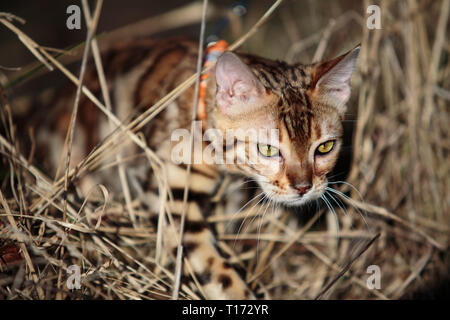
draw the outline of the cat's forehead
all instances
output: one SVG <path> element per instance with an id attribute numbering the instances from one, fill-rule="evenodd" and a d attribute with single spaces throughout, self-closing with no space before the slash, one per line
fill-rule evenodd
<path id="1" fill-rule="evenodd" d="M 294 88 L 300 91 L 303 90 L 308 89 L 312 81 L 311 72 L 311 65 L 293 64 L 289 64 L 283 61 L 276 60 L 272 60 L 250 55 L 240 54 L 239 56 L 243 62 L 249 66 L 252 71 L 266 88 L 268 88 L 281 95 L 289 88 Z"/>
<path id="2" fill-rule="evenodd" d="M 342 125 L 340 121 L 339 116 L 335 111 L 330 109 L 329 112 L 324 113 L 316 112 L 316 113 L 306 110 L 299 112 L 291 108 L 287 108 L 285 112 L 280 113 L 278 121 L 278 127 L 280 132 L 284 132 L 280 136 L 280 143 L 289 145 L 293 152 L 302 155 L 306 155 L 311 146 L 321 141 L 323 142 L 330 139 L 330 137 L 338 137 L 342 135 Z"/>
<path id="3" fill-rule="evenodd" d="M 298 147 L 306 146 L 312 135 L 314 129 L 312 124 L 315 124 L 314 118 L 314 114 L 309 110 L 305 108 L 297 108 L 289 106 L 284 105 L 280 110 L 278 118 L 280 126 L 285 128 L 287 137 L 291 143 Z"/>
<path id="4" fill-rule="evenodd" d="M 321 139 L 326 135 L 339 135 L 341 128 L 340 118 L 336 110 L 328 106 L 312 101 L 307 93 L 303 90 L 288 89 L 284 91 L 284 96 L 280 98 L 277 108 L 279 125 L 284 127 L 289 141 L 297 150 L 301 152 L 313 142 Z"/>
<path id="5" fill-rule="evenodd" d="M 291 64 L 282 61 L 266 59 L 256 56 L 243 54 L 239 54 L 239 58 L 249 67 L 252 72 L 264 86 L 277 96 L 277 102 L 269 107 L 278 121 L 278 127 L 284 127 L 284 136 L 299 152 L 308 146 L 313 141 L 319 139 L 330 130 L 336 132 L 340 130 L 339 123 L 339 116 L 334 109 L 322 104 L 318 105 L 310 96 L 310 92 L 314 70 L 313 65 Z"/>

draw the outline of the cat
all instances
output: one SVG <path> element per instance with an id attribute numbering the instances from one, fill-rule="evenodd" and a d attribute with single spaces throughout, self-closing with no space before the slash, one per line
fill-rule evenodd
<path id="1" fill-rule="evenodd" d="M 333 60 L 305 65 L 271 60 L 248 54 L 227 51 L 218 58 L 215 66 L 210 72 L 206 87 L 206 116 L 201 121 L 203 132 L 212 128 L 223 138 L 233 132 L 233 141 L 221 141 L 223 147 L 220 151 L 224 157 L 237 150 L 244 150 L 236 157 L 247 158 L 252 157 L 257 161 L 233 161 L 220 164 L 203 161 L 192 165 L 183 247 L 193 272 L 203 289 L 204 299 L 251 299 L 256 297 L 233 266 L 229 264 L 217 246 L 213 233 L 205 219 L 217 203 L 210 201 L 217 190 L 222 177 L 230 173 L 254 179 L 267 197 L 273 201 L 288 206 L 299 206 L 319 198 L 324 192 L 327 185 L 326 175 L 334 168 L 342 143 L 342 122 L 350 95 L 350 80 L 359 52 L 358 46 Z M 124 122 L 132 114 L 140 114 L 196 72 L 198 44 L 186 39 L 169 39 L 163 40 L 141 39 L 116 43 L 103 56 L 103 64 L 112 100 L 113 113 Z M 193 85 L 142 129 L 148 146 L 164 161 L 167 169 L 167 178 L 171 191 L 170 210 L 173 215 L 180 215 L 183 210 L 183 194 L 188 165 L 174 163 L 172 152 L 177 143 L 170 139 L 173 131 L 182 128 L 190 128 L 193 110 L 194 90 Z M 74 87 L 60 92 L 40 107 L 32 121 L 27 121 L 23 131 L 28 127 L 34 127 L 36 134 L 36 161 L 54 175 L 59 163 L 74 101 Z M 89 99 L 83 96 L 80 103 L 71 160 L 72 167 L 78 163 L 110 134 L 111 130 L 107 119 Z M 145 161 L 130 165 L 130 175 L 134 166 L 141 173 L 137 175 L 150 211 L 158 212 L 161 206 L 157 183 Z M 102 183 L 113 189 L 121 186 L 115 174 L 92 172 L 77 179 L 85 194 L 95 183 Z M 101 96 L 100 85 L 95 68 L 91 67 L 86 73 L 84 84 L 97 96 Z M 119 149 L 123 157 L 131 156 L 140 150 L 131 143 Z M 176 254 L 175 234 L 167 233 L 164 242 Z M 263 131 L 262 138 L 246 136 L 249 130 Z M 264 133 L 275 129 L 278 137 L 274 140 Z"/>

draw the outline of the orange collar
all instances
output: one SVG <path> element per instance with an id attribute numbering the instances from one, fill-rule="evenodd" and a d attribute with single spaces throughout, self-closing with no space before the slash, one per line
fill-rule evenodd
<path id="1" fill-rule="evenodd" d="M 213 63 L 220 55 L 228 49 L 228 43 L 223 40 L 219 40 L 219 41 L 212 43 L 206 48 L 205 52 L 205 56 L 203 64 L 204 69 Z M 199 99 L 197 109 L 197 118 L 200 120 L 206 120 L 207 116 L 206 111 L 206 95 L 207 81 L 210 75 L 211 70 L 206 73 L 200 76 Z"/>

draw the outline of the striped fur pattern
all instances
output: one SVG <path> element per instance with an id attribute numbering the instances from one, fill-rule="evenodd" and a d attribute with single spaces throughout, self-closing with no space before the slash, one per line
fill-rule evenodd
<path id="1" fill-rule="evenodd" d="M 258 164 L 238 163 L 219 165 L 195 164 L 192 168 L 189 199 L 183 244 L 191 267 L 204 290 L 205 298 L 220 299 L 249 299 L 255 297 L 244 281 L 219 250 L 214 238 L 214 233 L 204 220 L 218 203 L 210 200 L 218 190 L 222 176 L 231 173 L 254 178 L 271 200 L 287 205 L 299 205 L 318 198 L 326 187 L 326 174 L 334 167 L 341 142 L 342 128 L 341 123 L 349 93 L 349 80 L 358 52 L 358 48 L 332 61 L 309 65 L 289 64 L 240 53 L 226 53 L 220 57 L 207 85 L 207 118 L 204 122 L 203 130 L 214 128 L 224 133 L 231 129 L 277 129 L 279 133 L 278 141 L 253 141 L 237 135 L 232 145 L 223 144 L 225 153 L 243 145 L 247 155 L 257 152 L 260 143 L 273 145 L 280 150 L 277 157 L 258 156 Z M 103 63 L 113 104 L 113 111 L 122 121 L 138 115 L 194 73 L 197 59 L 197 43 L 182 39 L 156 40 L 143 39 L 115 44 L 103 55 Z M 171 195 L 170 210 L 174 215 L 181 214 L 186 165 L 173 165 L 170 157 L 173 144 L 170 140 L 171 133 L 178 128 L 189 128 L 192 115 L 193 86 L 172 103 L 143 129 L 148 145 L 166 162 Z M 26 125 L 34 128 L 37 135 L 36 159 L 51 172 L 56 172 L 70 118 L 74 95 L 74 89 L 66 89 L 48 98 L 42 107 L 48 112 L 40 112 Z M 87 97 L 83 97 L 80 104 L 71 164 L 77 164 L 112 131 L 106 119 Z M 141 160 L 126 165 L 137 169 L 140 183 L 151 211 L 159 212 L 158 186 L 147 165 Z M 115 190 L 121 190 L 116 175 L 103 170 L 86 175 L 78 183 L 85 194 L 95 184 L 100 182 Z M 95 68 L 90 68 L 84 82 L 96 96 L 101 97 L 101 91 Z M 330 140 L 334 141 L 333 150 L 323 156 L 317 153 L 318 146 Z M 123 158 L 132 157 L 139 151 L 130 144 L 121 150 Z M 174 234 L 167 233 L 163 244 L 175 250 Z"/>

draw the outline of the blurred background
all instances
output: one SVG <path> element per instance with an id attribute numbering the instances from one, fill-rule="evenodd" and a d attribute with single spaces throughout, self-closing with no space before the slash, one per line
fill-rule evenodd
<path id="1" fill-rule="evenodd" d="M 274 59 L 307 63 L 335 57 L 361 43 L 362 49 L 357 69 L 352 79 L 352 96 L 345 122 L 345 143 L 340 160 L 330 179 L 345 197 L 334 205 L 344 236 L 338 241 L 331 240 L 335 227 L 331 219 L 325 218 L 313 233 L 291 248 L 290 254 L 264 274 L 271 298 L 314 299 L 336 274 L 349 260 L 349 241 L 363 238 L 368 230 L 381 233 L 380 237 L 324 297 L 332 298 L 436 298 L 449 296 L 450 255 L 448 248 L 450 232 L 450 164 L 449 157 L 450 145 L 449 126 L 450 84 L 449 0 L 384 0 L 374 1 L 338 0 L 286 0 L 239 50 Z M 127 1 L 109 0 L 104 2 L 98 28 L 98 39 L 102 45 L 124 37 L 157 37 L 180 36 L 198 39 L 201 8 L 201 2 L 176 0 L 156 1 L 134 0 Z M 22 1 L 1 2 L 0 11 L 11 13 L 27 21 L 14 24 L 40 45 L 51 48 L 66 49 L 83 42 L 87 36 L 83 18 L 81 30 L 67 30 L 66 25 L 66 8 L 77 1 L 58 0 Z M 58 72 L 49 73 L 43 68 L 33 71 L 39 64 L 13 33 L 0 24 L 0 82 L 11 99 L 38 92 L 44 88 L 60 85 L 64 77 Z M 206 33 L 208 42 L 222 37 L 232 43 L 250 29 L 274 2 L 266 0 L 230 1 L 210 0 Z M 382 272 L 381 289 L 375 292 L 364 287 L 367 265 L 379 265 Z M 367 24 L 369 5 L 378 5 L 381 10 L 381 29 L 368 29 Z M 80 52 L 76 50 L 60 59 L 65 63 L 78 68 Z M 285 224 L 297 226 L 298 221 L 291 223 L 288 217 Z"/>

